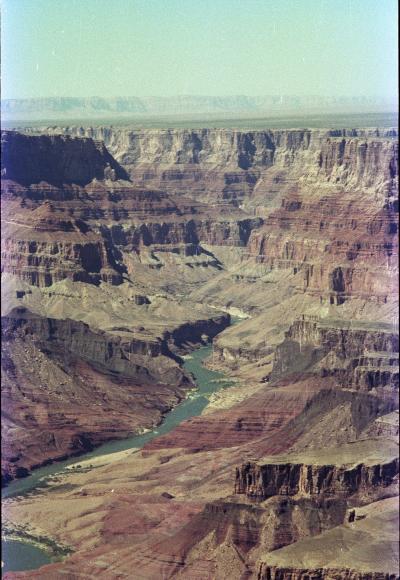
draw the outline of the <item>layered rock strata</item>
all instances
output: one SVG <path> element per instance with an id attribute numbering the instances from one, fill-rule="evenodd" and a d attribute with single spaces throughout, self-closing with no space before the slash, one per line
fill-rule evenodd
<path id="1" fill-rule="evenodd" d="M 168 295 L 157 295 L 150 299 L 143 293 L 144 285 L 136 280 L 136 264 L 144 272 L 168 265 L 169 256 L 177 256 L 177 268 L 220 269 L 220 263 L 201 247 L 201 238 L 218 239 L 227 244 L 245 244 L 252 229 L 259 221 L 220 212 L 220 222 L 213 223 L 204 207 L 191 200 L 176 202 L 164 192 L 135 187 L 101 142 L 64 136 L 29 136 L 7 131 L 2 133 L 2 266 L 4 289 L 2 328 L 4 343 L 3 369 L 5 376 L 3 395 L 5 440 L 8 446 L 3 456 L 3 481 L 26 474 L 28 470 L 47 461 L 78 453 L 109 439 L 123 437 L 158 423 L 165 412 L 182 399 L 191 382 L 180 370 L 177 354 L 211 338 L 229 324 L 229 317 L 200 307 L 189 309 L 175 301 L 175 308 L 168 313 Z M 123 299 L 133 313 L 124 315 Z M 166 263 L 156 256 L 160 253 L 167 257 Z M 109 286 L 122 287 L 113 293 Z M 97 393 L 90 399 L 89 392 L 94 389 Z M 199 215 L 197 222 L 188 218 Z"/>
<path id="2" fill-rule="evenodd" d="M 300 372 L 319 373 L 321 377 L 334 376 L 338 384 L 343 387 L 366 391 L 384 390 L 390 395 L 397 390 L 399 377 L 399 369 L 398 365 L 399 351 L 398 334 L 390 323 L 371 324 L 324 319 L 320 320 L 316 317 L 303 316 L 291 325 L 285 336 L 285 340 L 276 349 L 274 366 L 271 377 Z"/>
<path id="3" fill-rule="evenodd" d="M 388 487 L 398 480 L 399 468 L 399 463 L 396 446 L 388 442 L 379 449 L 374 458 L 368 458 L 368 452 L 374 446 L 361 441 L 361 445 L 355 443 L 334 450 L 334 457 L 336 464 L 328 463 L 332 450 L 326 449 L 324 455 L 310 457 L 312 463 L 298 463 L 295 458 L 288 456 L 286 460 L 278 456 L 265 463 L 246 463 L 236 471 L 235 493 L 246 494 L 249 498 L 261 501 L 268 497 L 277 495 L 292 496 L 296 495 L 333 497 L 337 496 L 345 498 L 358 494 L 373 493 L 373 488 Z M 359 454 L 364 454 L 366 460 L 362 463 L 356 461 Z M 392 457 L 384 457 L 388 452 L 392 448 Z M 353 464 L 345 464 L 352 459 Z M 318 464 L 322 459 L 324 464 Z M 303 458 L 306 460 L 307 452 Z"/>
<path id="4" fill-rule="evenodd" d="M 269 170 L 273 169 L 274 182 L 281 187 L 289 178 L 286 174 L 301 175 L 302 180 L 318 182 L 354 189 L 365 188 L 383 191 L 395 188 L 397 174 L 397 129 L 354 130 L 286 130 L 242 131 L 225 129 L 179 130 L 125 130 L 102 127 L 53 127 L 41 129 L 48 133 L 90 137 L 104 141 L 108 149 L 135 180 L 159 186 L 161 184 L 169 190 L 184 192 L 189 188 L 194 195 L 216 195 L 221 199 L 230 199 L 234 204 L 253 195 L 262 196 L 271 176 Z"/>
<path id="5" fill-rule="evenodd" d="M 260 579 L 269 578 L 355 578 L 362 580 L 396 578 L 395 526 L 398 467 L 396 440 L 398 432 L 398 340 L 396 283 L 398 246 L 397 199 L 397 143 L 395 130 L 281 131 L 190 130 L 140 131 L 111 128 L 54 128 L 43 131 L 101 139 L 133 181 L 102 179 L 83 185 L 6 183 L 11 226 L 24 229 L 48 199 L 54 210 L 33 222 L 42 237 L 68 215 L 74 232 L 81 227 L 104 243 L 107 259 L 101 269 L 112 268 L 120 280 L 77 282 L 68 273 L 50 286 L 27 283 L 17 245 L 4 255 L 15 268 L 4 275 L 10 307 L 5 313 L 13 350 L 31 343 L 36 322 L 24 322 L 17 330 L 12 308 L 22 308 L 55 322 L 40 322 L 40 328 L 56 327 L 53 351 L 46 335 L 44 355 L 56 362 L 57 345 L 70 349 L 66 369 L 70 377 L 89 376 L 88 367 L 65 328 L 78 322 L 89 324 L 77 332 L 77 341 L 95 338 L 96 348 L 81 349 L 95 359 L 90 372 L 122 370 L 124 374 L 140 359 L 152 380 L 135 385 L 136 407 L 159 408 L 167 392 L 154 383 L 161 360 L 180 373 L 176 357 L 228 325 L 220 309 L 249 316 L 217 337 L 208 364 L 231 373 L 237 385 L 217 393 L 223 405 L 184 422 L 166 435 L 156 438 L 140 452 L 84 473 L 71 473 L 47 495 L 24 499 L 10 506 L 11 517 L 24 524 L 37 518 L 47 533 L 77 550 L 65 561 L 28 574 L 32 577 L 129 577 L 136 569 L 142 578 Z M 182 388 L 168 380 L 168 396 Z M 78 252 L 72 267 L 84 269 Z M 68 502 L 68 513 L 60 513 L 59 502 Z M 114 402 L 123 395 L 119 389 L 112 392 Z M 150 356 L 141 352 L 151 346 L 156 349 Z M 122 423 L 133 423 L 131 410 Z M 23 384 L 10 375 L 10 385 Z M 22 373 L 21 357 L 14 369 Z M 90 386 L 99 384 L 97 373 Z M 156 387 L 158 397 L 148 398 Z M 114 416 L 121 423 L 121 409 Z"/>
<path id="6" fill-rule="evenodd" d="M 294 578 L 305 579 L 310 577 L 337 580 L 341 579 L 374 580 L 398 580 L 399 576 L 397 569 L 398 557 L 396 500 L 390 499 L 377 502 L 361 510 L 356 521 L 332 529 L 314 538 L 306 539 L 296 544 L 289 546 L 263 557 L 258 567 L 256 577 L 260 580 L 290 580 Z M 370 537 L 374 537 L 373 547 L 370 543 Z M 379 553 L 379 565 L 377 561 L 376 553 Z"/>

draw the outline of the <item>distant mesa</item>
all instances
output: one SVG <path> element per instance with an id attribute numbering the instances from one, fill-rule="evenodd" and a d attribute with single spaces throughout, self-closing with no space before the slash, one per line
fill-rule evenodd
<path id="1" fill-rule="evenodd" d="M 30 120 L 60 118 L 114 118 L 130 116 L 147 117 L 156 116 L 183 115 L 187 116 L 233 114 L 248 115 L 289 114 L 303 114 L 309 112 L 330 113 L 389 111 L 397 111 L 397 104 L 381 98 L 367 97 L 298 96 L 288 95 L 249 96 L 244 95 L 218 96 L 182 95 L 181 96 L 161 97 L 152 96 L 142 97 L 137 96 L 104 98 L 95 96 L 86 98 L 74 97 L 62 97 L 7 99 L 1 100 L 1 109 L 3 120 Z"/>

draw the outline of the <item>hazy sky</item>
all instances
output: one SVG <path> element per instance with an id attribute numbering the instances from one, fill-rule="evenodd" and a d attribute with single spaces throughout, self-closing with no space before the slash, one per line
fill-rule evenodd
<path id="1" fill-rule="evenodd" d="M 248 95 L 291 94 L 394 96 L 397 83 L 397 0 L 2 0 L 2 98 L 57 96 L 177 95 L 182 94 L 219 95 L 244 94 Z"/>

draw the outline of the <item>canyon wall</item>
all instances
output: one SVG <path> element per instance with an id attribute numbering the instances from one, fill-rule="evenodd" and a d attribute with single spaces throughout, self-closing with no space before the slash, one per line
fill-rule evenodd
<path id="1" fill-rule="evenodd" d="M 31 509 L 42 518 L 41 525 L 77 550 L 70 558 L 30 576 L 51 579 L 55 574 L 128 577 L 135 568 L 143 577 L 233 579 L 314 578 L 394 579 L 394 499 L 398 492 L 398 455 L 394 440 L 398 433 L 398 355 L 397 292 L 398 220 L 397 216 L 398 150 L 396 129 L 290 130 L 249 131 L 206 129 L 136 130 L 112 127 L 49 127 L 5 134 L 3 148 L 26 155 L 32 145 L 44 166 L 48 147 L 54 149 L 62 182 L 45 166 L 41 175 L 26 162 L 18 172 L 5 166 L 2 195 L 4 202 L 3 275 L 7 305 L 3 311 L 6 433 L 15 435 L 6 456 L 6 480 L 49 459 L 77 453 L 100 442 L 155 425 L 193 383 L 181 370 L 181 356 L 214 337 L 214 349 L 206 365 L 228 373 L 235 384 L 214 394 L 205 413 L 152 440 L 139 454 L 69 478 L 72 487 L 55 486 L 52 496 L 74 507 L 73 515 L 59 513 L 44 497 L 20 502 L 17 518 L 27 519 Z M 88 497 L 96 505 L 88 516 L 100 532 L 95 538 L 86 518 Z M 84 168 L 75 171 L 75 157 L 82 147 Z M 229 312 L 248 317 L 230 327 Z"/>
<path id="2" fill-rule="evenodd" d="M 218 240 L 224 244 L 243 245 L 260 220 L 241 215 L 230 216 L 222 212 L 214 224 L 204 207 L 190 200 L 175 201 L 166 192 L 135 187 L 102 143 L 89 138 L 77 139 L 67 136 L 31 136 L 7 131 L 2 133 L 2 272 L 4 283 L 2 321 L 4 380 L 3 402 L 6 412 L 4 424 L 6 447 L 2 464 L 3 481 L 26 474 L 29 469 L 44 462 L 77 453 L 109 439 L 125 437 L 159 422 L 165 412 L 182 399 L 193 383 L 180 369 L 181 360 L 177 355 L 212 338 L 229 324 L 229 316 L 203 307 L 189 307 L 162 293 L 135 273 L 138 266 L 145 278 L 174 259 L 180 269 L 220 270 L 220 263 L 201 247 L 202 240 Z M 104 409 L 113 409 L 115 416 L 110 419 Z M 173 271 L 170 278 L 177 281 L 177 272 Z M 147 293 L 157 295 L 149 300 Z"/>
<path id="3" fill-rule="evenodd" d="M 235 487 L 236 493 L 245 493 L 249 498 L 262 500 L 275 495 L 285 495 L 289 496 L 298 494 L 313 495 L 342 496 L 346 497 L 375 486 L 388 486 L 394 482 L 399 472 L 399 462 L 397 457 L 386 463 L 371 465 L 358 464 L 350 467 L 337 467 L 333 465 L 309 465 L 290 463 L 257 465 L 247 464 L 237 471 Z"/>
<path id="4" fill-rule="evenodd" d="M 317 317 L 307 317 L 303 315 L 301 319 L 295 320 L 285 335 L 285 340 L 276 348 L 274 366 L 270 378 L 274 378 L 284 374 L 304 372 L 318 374 L 322 377 L 334 376 L 337 384 L 343 387 L 366 391 L 386 388 L 388 394 L 396 393 L 399 377 L 398 359 L 399 355 L 398 335 L 392 325 L 388 323 L 366 325 L 358 322 L 346 323 L 335 320 L 322 320 Z"/>
<path id="5" fill-rule="evenodd" d="M 41 128 L 48 134 L 65 134 L 102 140 L 115 158 L 130 174 L 135 183 L 146 184 L 176 193 L 184 194 L 190 191 L 190 195 L 207 200 L 228 201 L 237 206 L 254 198 L 254 205 L 277 203 L 285 190 L 297 190 L 298 182 L 336 188 L 366 188 L 382 193 L 395 190 L 398 176 L 396 129 L 352 130 L 278 130 L 250 131 L 223 129 L 205 129 L 131 130 L 102 127 L 75 127 Z"/>
<path id="6" fill-rule="evenodd" d="M 68 136 L 58 137 L 47 136 L 33 137 L 14 132 L 2 131 L 1 140 L 1 153 L 2 159 L 1 172 L 2 178 L 16 181 L 20 183 L 30 184 L 44 181 L 53 184 L 66 184 L 73 183 L 84 185 L 95 179 L 127 179 L 126 173 L 109 153 L 101 141 L 96 142 L 91 139 L 76 140 Z"/>

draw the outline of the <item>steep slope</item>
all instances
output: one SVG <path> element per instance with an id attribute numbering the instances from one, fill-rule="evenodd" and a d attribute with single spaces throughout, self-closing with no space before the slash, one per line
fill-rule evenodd
<path id="1" fill-rule="evenodd" d="M 52 184 L 71 184 L 86 185 L 94 179 L 127 179 L 126 173 L 109 153 L 102 142 L 96 142 L 91 139 L 73 139 L 68 136 L 55 138 L 50 136 L 33 137 L 10 131 L 3 131 L 1 137 L 1 156 L 2 160 L 1 171 L 2 178 L 29 185 L 43 181 Z"/>
<path id="2" fill-rule="evenodd" d="M 190 191 L 190 195 L 200 199 L 221 202 L 226 200 L 237 206 L 243 204 L 248 207 L 279 205 L 283 195 L 287 192 L 297 192 L 304 184 L 309 189 L 322 188 L 328 191 L 346 188 L 353 190 L 360 188 L 378 192 L 391 188 L 395 191 L 398 172 L 396 129 L 286 130 L 245 131 L 229 129 L 201 129 L 133 130 L 105 127 L 51 127 L 41 129 L 42 133 L 82 136 L 103 140 L 110 152 L 138 184 L 147 184 L 173 192 L 184 194 Z"/>
<path id="3" fill-rule="evenodd" d="M 165 292 L 165 288 L 195 283 L 221 267 L 218 261 L 201 247 L 200 238 L 216 237 L 224 243 L 244 244 L 257 220 L 249 220 L 245 215 L 221 213 L 214 223 L 205 208 L 189 200 L 177 203 L 165 193 L 134 186 L 101 143 L 67 137 L 28 136 L 5 131 L 2 135 L 2 191 L 3 355 L 4 386 L 3 395 L 5 450 L 2 463 L 4 482 L 14 475 L 23 476 L 30 469 L 48 460 L 76 453 L 108 439 L 121 437 L 158 423 L 164 413 L 181 400 L 192 383 L 179 368 L 179 359 L 170 349 L 183 350 L 214 336 L 229 324 L 229 318 L 199 304 L 194 307 Z M 171 272 L 162 278 L 158 272 L 163 267 Z M 176 281 L 179 271 L 183 277 L 181 283 Z M 191 274 L 195 267 L 202 274 Z"/>
<path id="4" fill-rule="evenodd" d="M 4 324 L 15 342 L 16 319 L 21 341 L 28 341 L 32 328 L 54 328 L 55 343 L 72 354 L 68 374 L 75 377 L 86 352 L 79 342 L 111 345 L 110 358 L 103 360 L 104 346 L 97 346 L 95 362 L 129 375 L 130 361 L 120 362 L 121 354 L 131 353 L 136 366 L 143 350 L 154 352 L 144 359 L 147 376 L 153 376 L 162 360 L 184 381 L 175 358 L 207 335 L 216 337 L 208 366 L 222 369 L 236 379 L 236 386 L 220 391 L 203 414 L 184 422 L 168 434 L 152 440 L 142 451 L 85 472 L 68 474 L 47 493 L 8 503 L 8 519 L 23 526 L 33 522 L 42 533 L 73 547 L 75 553 L 65 561 L 29 573 L 29 578 L 80 577 L 92 578 L 129 577 L 135 569 L 138 578 L 244 579 L 257 578 L 356 578 L 360 580 L 396 578 L 394 497 L 398 495 L 398 369 L 397 280 L 398 230 L 396 189 L 398 176 L 396 131 L 364 129 L 332 131 L 270 131 L 252 132 L 205 130 L 135 131 L 111 128 L 45 129 L 102 139 L 135 184 L 105 180 L 61 190 L 65 193 L 49 194 L 40 186 L 6 185 L 6 198 L 13 210 L 8 219 L 19 234 L 52 195 L 55 218 L 38 219 L 36 230 L 57 228 L 63 212 L 87 228 L 85 235 L 102 239 L 108 261 L 99 271 L 100 279 L 79 282 L 64 269 L 57 283 L 33 283 L 23 273 L 42 264 L 20 257 L 29 253 L 21 243 L 5 252 L 6 294 L 10 308 Z M 67 339 L 74 314 L 80 321 L 76 344 Z M 225 311 L 247 317 L 230 329 Z M 164 383 L 169 394 L 182 388 L 171 378 Z M 101 278 L 103 268 L 112 268 L 115 277 Z M 72 268 L 84 268 L 79 251 Z M 68 502 L 68 514 L 59 509 Z"/>

